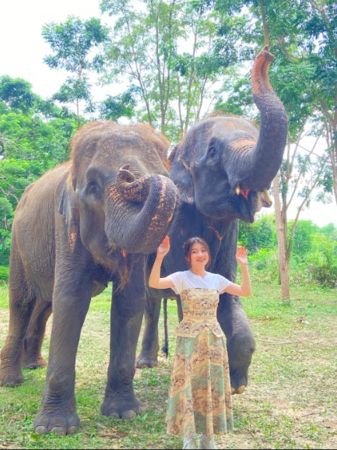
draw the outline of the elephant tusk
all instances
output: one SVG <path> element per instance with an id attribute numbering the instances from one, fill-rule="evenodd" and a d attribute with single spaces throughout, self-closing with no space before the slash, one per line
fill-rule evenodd
<path id="1" fill-rule="evenodd" d="M 262 192 L 261 197 L 262 205 L 265 207 L 270 207 L 272 204 L 272 200 L 270 198 L 269 194 L 267 190 L 266 190 Z"/>
<path id="2" fill-rule="evenodd" d="M 239 185 L 237 185 L 237 188 L 236 186 L 235 191 L 236 195 L 240 195 L 240 194 L 246 199 L 248 199 L 248 194 L 249 196 L 250 189 L 241 189 Z"/>

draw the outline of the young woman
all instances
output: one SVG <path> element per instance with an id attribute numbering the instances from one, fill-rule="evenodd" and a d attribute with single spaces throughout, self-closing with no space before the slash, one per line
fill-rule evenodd
<path id="1" fill-rule="evenodd" d="M 182 298 L 183 318 L 176 330 L 177 341 L 172 373 L 167 416 L 167 433 L 183 436 L 183 449 L 215 449 L 214 435 L 233 430 L 233 421 L 228 359 L 224 334 L 216 318 L 219 295 L 225 292 L 240 296 L 250 296 L 251 290 L 246 249 L 242 247 L 237 248 L 236 259 L 241 268 L 242 278 L 241 285 L 236 284 L 219 275 L 205 271 L 210 263 L 210 252 L 207 243 L 199 237 L 193 237 L 184 243 L 184 254 L 189 266 L 189 270 L 174 273 L 164 278 L 160 277 L 161 263 L 171 247 L 167 236 L 158 248 L 156 257 L 149 279 L 149 287 L 160 289 L 172 288 Z M 200 448 L 197 443 L 197 434 L 201 434 Z"/>

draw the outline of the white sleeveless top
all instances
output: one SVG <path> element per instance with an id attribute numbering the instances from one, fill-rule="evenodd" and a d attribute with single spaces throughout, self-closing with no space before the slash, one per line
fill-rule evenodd
<path id="1" fill-rule="evenodd" d="M 226 278 L 219 274 L 215 274 L 210 272 L 206 272 L 204 276 L 197 275 L 189 270 L 181 271 L 170 274 L 167 278 L 171 280 L 174 286 L 173 289 L 176 294 L 179 294 L 183 291 L 187 289 L 199 288 L 206 289 L 211 289 L 216 290 L 220 294 L 224 292 L 224 291 L 232 282 Z"/>

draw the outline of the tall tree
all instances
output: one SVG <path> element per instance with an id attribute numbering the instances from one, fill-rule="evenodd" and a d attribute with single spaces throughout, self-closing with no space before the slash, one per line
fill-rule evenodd
<path id="1" fill-rule="evenodd" d="M 317 136 L 321 134 L 324 127 L 328 129 L 326 116 L 332 117 L 333 113 L 331 98 L 335 98 L 336 81 L 336 71 L 332 69 L 331 47 L 333 43 L 332 22 L 334 5 L 328 0 L 317 1 L 299 0 L 292 2 L 273 0 L 251 0 L 232 2 L 225 0 L 218 0 L 218 5 L 225 3 L 235 3 L 236 7 L 246 8 L 247 14 L 252 16 L 251 27 L 244 36 L 246 41 L 259 46 L 270 45 L 276 58 L 271 70 L 271 82 L 284 104 L 288 113 L 290 125 L 288 145 L 281 171 L 274 181 L 273 187 L 277 228 L 278 232 L 280 271 L 283 299 L 290 299 L 288 269 L 292 240 L 300 213 L 309 202 L 315 187 L 320 186 L 322 194 L 332 188 L 330 181 L 334 162 L 330 144 L 325 151 L 326 156 L 315 158 L 315 147 L 309 149 L 303 148 L 300 138 L 304 135 L 303 131 L 310 118 L 311 133 Z M 234 112 L 250 111 L 246 105 L 249 98 L 246 84 L 241 79 L 232 86 L 235 94 L 227 104 Z M 291 202 L 297 201 L 297 214 L 288 236 L 287 215 Z M 323 102 L 330 114 L 323 114 Z M 217 106 L 226 108 L 226 102 Z M 324 20 L 319 19 L 318 10 Z M 330 120 L 330 130 L 334 126 Z M 330 135 L 326 135 L 328 142 Z M 302 179 L 302 186 L 298 181 Z M 326 163 L 330 160 L 331 164 Z"/>
<path id="2" fill-rule="evenodd" d="M 205 98 L 210 99 L 213 85 L 220 75 L 222 68 L 227 66 L 235 60 L 236 54 L 234 42 L 239 33 L 238 29 L 227 37 L 229 42 L 227 47 L 222 46 L 222 52 L 216 50 L 220 40 L 222 23 L 220 14 L 205 1 L 195 0 L 188 2 L 181 0 L 143 0 L 136 3 L 126 0 L 101 0 L 102 12 L 107 13 L 115 20 L 109 47 L 106 56 L 110 63 L 106 68 L 106 82 L 128 78 L 129 86 L 137 86 L 142 107 L 138 114 L 138 118 L 158 127 L 171 138 L 178 140 L 192 121 L 197 120 L 205 109 Z"/>
<path id="3" fill-rule="evenodd" d="M 51 47 L 52 53 L 44 58 L 49 67 L 57 69 L 65 69 L 70 75 L 53 98 L 63 103 L 75 103 L 77 117 L 80 124 L 80 104 L 83 102 L 88 112 L 94 109 L 90 88 L 89 77 L 90 70 L 97 72 L 101 70 L 103 60 L 100 52 L 104 43 L 108 37 L 108 31 L 101 23 L 99 19 L 93 18 L 83 21 L 75 17 L 70 17 L 63 23 L 49 23 L 44 26 L 42 32 L 43 37 Z"/>

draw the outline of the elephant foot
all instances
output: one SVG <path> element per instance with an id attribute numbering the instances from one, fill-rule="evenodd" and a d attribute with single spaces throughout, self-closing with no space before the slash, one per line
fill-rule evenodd
<path id="1" fill-rule="evenodd" d="M 143 410 L 140 402 L 135 396 L 133 392 L 126 393 L 112 392 L 110 393 L 106 393 L 104 400 L 101 407 L 101 411 L 102 415 L 115 417 L 123 419 L 132 419 Z"/>
<path id="2" fill-rule="evenodd" d="M 40 356 L 36 358 L 37 357 L 34 357 L 24 356 L 22 360 L 22 365 L 24 368 L 33 369 L 42 368 L 47 366 L 47 362 Z"/>
<path id="3" fill-rule="evenodd" d="M 21 370 L 0 369 L 0 386 L 14 387 L 19 385 L 23 383 L 24 379 Z"/>
<path id="4" fill-rule="evenodd" d="M 36 418 L 34 422 L 34 429 L 36 433 L 40 434 L 44 434 L 50 432 L 60 435 L 72 434 L 79 430 L 80 421 L 76 411 L 58 407 L 54 410 L 48 409 L 42 409 Z"/>
<path id="5" fill-rule="evenodd" d="M 242 370 L 235 370 L 231 371 L 230 375 L 231 383 L 231 390 L 232 394 L 242 394 L 245 390 L 248 383 L 248 369 Z"/>
<path id="6" fill-rule="evenodd" d="M 241 394 L 245 391 L 246 387 L 245 385 L 242 385 L 237 388 L 232 387 L 231 390 L 232 395 L 235 394 Z"/>
<path id="7" fill-rule="evenodd" d="M 158 362 L 157 357 L 151 356 L 149 356 L 141 354 L 138 358 L 136 362 L 136 368 L 142 369 L 143 368 L 152 368 L 158 366 Z"/>

